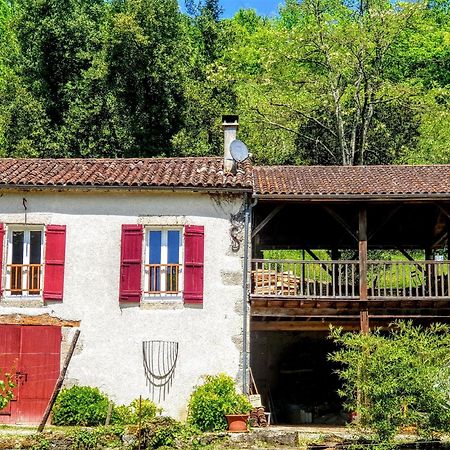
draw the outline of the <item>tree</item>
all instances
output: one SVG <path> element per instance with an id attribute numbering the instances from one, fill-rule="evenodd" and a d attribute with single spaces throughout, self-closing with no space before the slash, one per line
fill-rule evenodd
<path id="1" fill-rule="evenodd" d="M 280 19 L 273 20 L 252 34 L 248 40 L 242 39 L 232 54 L 237 55 L 231 62 L 234 69 L 232 76 L 241 79 L 242 102 L 254 122 L 259 121 L 272 132 L 284 137 L 282 146 L 287 148 L 286 162 L 308 162 L 332 164 L 362 164 L 370 162 L 391 162 L 415 144 L 416 129 L 419 125 L 414 112 L 414 99 L 419 90 L 397 77 L 396 66 L 400 47 L 405 44 L 421 19 L 423 4 L 394 4 L 380 0 L 351 4 L 333 0 L 307 0 L 300 3 L 289 1 L 281 11 Z M 404 109 L 411 111 L 408 127 L 414 133 L 404 135 L 401 144 L 386 151 L 384 143 L 399 130 L 391 127 L 391 121 Z M 242 55 L 253 58 L 256 52 L 260 58 L 255 73 L 242 73 Z M 265 150 L 261 149 L 261 160 L 265 160 Z"/>
<path id="2" fill-rule="evenodd" d="M 426 328 L 415 326 L 410 322 L 399 321 L 391 325 L 387 331 L 377 329 L 368 334 L 350 332 L 345 333 L 340 329 L 332 329 L 331 337 L 340 348 L 329 356 L 331 360 L 339 364 L 338 374 L 342 382 L 342 387 L 339 393 L 345 401 L 346 410 L 357 413 L 360 427 L 367 427 L 373 431 L 375 440 L 382 442 L 390 442 L 405 426 L 414 426 L 420 436 L 430 437 L 436 431 L 448 432 L 450 428 L 450 337 L 448 325 L 434 324 Z"/>

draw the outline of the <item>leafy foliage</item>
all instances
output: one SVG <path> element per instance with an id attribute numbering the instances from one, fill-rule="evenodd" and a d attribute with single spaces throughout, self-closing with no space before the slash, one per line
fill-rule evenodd
<path id="1" fill-rule="evenodd" d="M 198 446 L 199 436 L 200 432 L 195 428 L 189 425 L 177 421 L 169 417 L 159 417 L 144 424 L 140 432 L 140 436 L 144 447 L 149 449 L 168 448 L 185 448 L 194 449 Z"/>
<path id="2" fill-rule="evenodd" d="M 210 375 L 204 377 L 205 381 L 203 385 L 198 386 L 191 395 L 188 408 L 188 421 L 202 431 L 210 431 L 225 430 L 227 427 L 227 422 L 225 418 L 225 414 L 237 414 L 250 412 L 252 407 L 245 395 L 238 393 L 234 382 L 232 378 L 224 374 Z"/>
<path id="3" fill-rule="evenodd" d="M 124 432 L 124 428 L 119 426 L 99 426 L 101 427 L 89 428 L 82 428 L 76 429 L 70 432 L 69 435 L 72 442 L 72 448 L 75 450 L 93 450 L 99 448 L 106 448 L 119 447 L 123 444 L 121 439 Z M 43 450 L 47 449 L 39 449 Z"/>
<path id="4" fill-rule="evenodd" d="M 208 155 L 221 154 L 221 114 L 238 112 L 241 116 L 241 137 L 249 146 L 257 162 L 272 164 L 446 163 L 450 161 L 450 116 L 448 112 L 450 93 L 450 9 L 446 0 L 408 2 L 376 0 L 362 2 L 334 0 L 286 0 L 275 18 L 260 17 L 254 10 L 241 9 L 230 19 L 222 19 L 220 0 L 186 0 L 187 14 L 179 12 L 177 0 L 0 0 L 0 156 L 29 157 L 110 157 Z"/>
<path id="5" fill-rule="evenodd" d="M 343 333 L 341 329 L 332 329 L 331 337 L 341 348 L 330 355 L 330 359 L 342 365 L 338 372 L 342 382 L 342 388 L 339 393 L 344 398 L 347 411 L 357 412 L 362 427 L 368 427 L 374 431 L 376 440 L 388 443 L 404 427 L 414 426 L 419 435 L 430 437 L 434 432 L 448 432 L 450 428 L 450 331 L 449 325 L 435 324 L 427 328 L 400 321 L 391 325 L 387 333 L 379 329 L 366 335 L 358 333 Z"/>
<path id="6" fill-rule="evenodd" d="M 114 407 L 112 414 L 111 422 L 114 424 L 133 425 L 137 425 L 139 423 L 147 422 L 156 417 L 157 414 L 162 412 L 162 409 L 157 407 L 151 400 L 147 399 L 134 399 L 128 406 L 124 405 Z"/>
<path id="7" fill-rule="evenodd" d="M 58 396 L 52 411 L 52 423 L 56 425 L 70 425 L 93 426 L 104 424 L 107 416 L 109 401 L 108 397 L 97 388 L 86 386 L 74 386 L 67 389 L 63 389 Z"/>
<path id="8" fill-rule="evenodd" d="M 0 379 L 0 409 L 5 408 L 8 404 L 14 397 L 13 389 L 14 389 L 16 385 L 13 380 L 14 380 L 13 375 L 9 372 L 2 372 L 0 369 L 0 373 L 3 379 Z"/>

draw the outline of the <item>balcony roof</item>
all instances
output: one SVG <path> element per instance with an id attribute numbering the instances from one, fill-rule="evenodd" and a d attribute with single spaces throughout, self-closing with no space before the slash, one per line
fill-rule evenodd
<path id="1" fill-rule="evenodd" d="M 253 168 L 255 196 L 263 197 L 330 198 L 335 199 L 341 197 L 351 198 L 390 197 L 445 197 L 450 198 L 450 165 L 409 166 L 405 165 L 373 165 L 371 166 L 258 166 Z"/>

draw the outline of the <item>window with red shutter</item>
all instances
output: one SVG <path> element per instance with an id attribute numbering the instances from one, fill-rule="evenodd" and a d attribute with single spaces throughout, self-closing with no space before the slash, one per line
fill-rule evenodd
<path id="1" fill-rule="evenodd" d="M 142 291 L 141 282 L 142 284 L 142 265 L 143 225 L 122 225 L 121 250 L 120 284 L 119 291 L 119 300 L 123 302 L 140 302 Z"/>
<path id="2" fill-rule="evenodd" d="M 182 276 L 182 252 L 183 248 L 182 241 L 182 228 L 154 227 L 150 227 L 146 229 L 146 246 L 144 268 L 144 287 L 143 292 L 145 298 L 150 300 L 177 299 L 181 299 L 181 295 L 183 283 Z"/>
<path id="3" fill-rule="evenodd" d="M 45 256 L 44 279 L 44 284 L 43 295 L 44 301 L 63 301 L 64 279 L 65 251 L 66 243 L 66 225 L 49 225 L 46 227 L 45 240 Z"/>
<path id="4" fill-rule="evenodd" d="M 185 247 L 184 288 L 184 302 L 190 304 L 199 304 L 203 303 L 204 275 L 204 227 L 202 226 L 189 225 L 185 227 L 184 240 Z"/>
<path id="5" fill-rule="evenodd" d="M 0 240 L 3 248 L 3 240 L 6 235 L 6 252 L 1 254 L 1 262 L 0 266 L 4 273 L 4 286 L 2 286 L 2 290 L 6 296 L 17 297 L 41 297 L 43 293 L 42 288 L 43 282 L 42 278 L 43 270 L 43 255 L 44 227 L 40 225 L 25 225 L 13 224 L 6 227 L 2 226 L 0 233 Z"/>

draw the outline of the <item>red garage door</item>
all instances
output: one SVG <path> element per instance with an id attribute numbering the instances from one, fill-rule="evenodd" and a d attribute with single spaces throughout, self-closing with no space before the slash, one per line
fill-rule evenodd
<path id="1" fill-rule="evenodd" d="M 16 375 L 17 385 L 15 389 L 15 398 L 5 409 L 0 411 L 0 423 L 35 423 L 40 422 L 58 377 L 60 369 L 60 358 L 61 328 L 53 326 L 34 326 L 0 325 L 0 370 L 5 371 L 13 371 Z"/>

